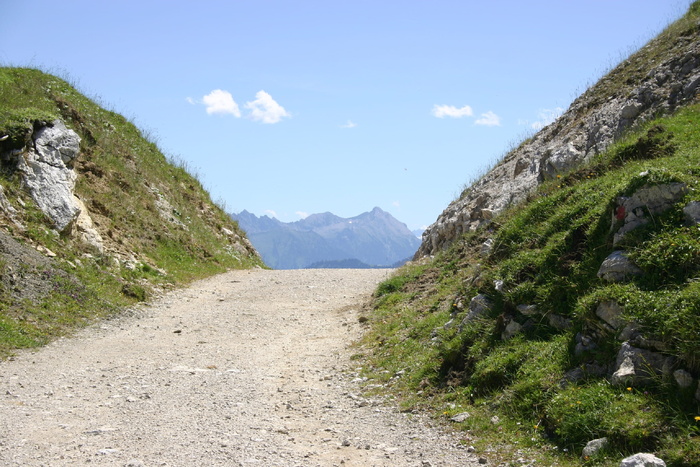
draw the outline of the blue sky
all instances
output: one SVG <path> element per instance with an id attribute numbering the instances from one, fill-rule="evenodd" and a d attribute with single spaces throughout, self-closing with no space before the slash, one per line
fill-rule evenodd
<path id="1" fill-rule="evenodd" d="M 605 72 L 685 12 L 691 0 L 423 0 L 294 0 L 166 1 L 0 0 L 0 65 L 32 66 L 69 78 L 83 92 L 130 119 L 154 137 L 165 154 L 185 162 L 229 212 L 248 211 L 290 222 L 309 214 L 328 211 L 350 218 L 378 205 L 414 230 L 430 224 L 467 184 L 515 144 L 547 122 Z"/>

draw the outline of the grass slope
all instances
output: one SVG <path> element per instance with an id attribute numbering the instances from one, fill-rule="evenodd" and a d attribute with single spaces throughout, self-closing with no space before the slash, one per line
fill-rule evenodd
<path id="1" fill-rule="evenodd" d="M 368 317 L 369 332 L 358 349 L 370 387 L 398 398 L 403 410 L 429 409 L 445 420 L 465 411 L 471 415 L 454 426 L 464 431 L 464 442 L 506 463 L 519 458 L 566 465 L 618 465 L 622 457 L 641 451 L 655 452 L 670 465 L 700 466 L 700 408 L 694 396 L 700 374 L 700 227 L 686 225 L 682 210 L 690 201 L 700 201 L 700 104 L 695 104 L 634 130 L 588 165 L 542 185 L 528 200 L 497 217 L 487 228 L 468 234 L 439 255 L 408 264 L 377 288 Z M 611 299 L 624 306 L 623 319 L 639 324 L 644 336 L 695 376 L 689 390 L 661 377 L 646 387 L 618 387 L 610 384 L 608 376 L 591 374 L 573 383 L 565 383 L 566 373 L 585 364 L 609 368 L 621 346 L 616 333 L 601 331 L 597 348 L 580 354 L 574 352 L 577 334 L 596 325 L 596 306 Z M 617 197 L 629 195 L 641 187 L 682 181 L 689 188 L 685 196 L 671 209 L 626 236 L 622 244 L 613 247 L 611 225 Z M 625 283 L 609 284 L 596 275 L 603 260 L 614 250 L 624 248 L 645 274 Z M 470 300 L 478 294 L 488 295 L 494 303 L 485 317 L 464 322 Z M 587 441 L 602 437 L 608 437 L 611 445 L 593 459 L 579 458 Z M 505 341 L 501 332 L 510 318 L 523 325 L 523 332 Z M 524 315 L 518 305 L 534 305 L 541 314 L 535 318 Z M 551 323 L 550 315 L 571 321 L 568 330 Z M 488 254 L 481 250 L 486 240 L 494 242 Z"/>
<path id="2" fill-rule="evenodd" d="M 15 348 L 40 345 L 96 318 L 118 312 L 124 307 L 147 298 L 153 290 L 181 284 L 232 268 L 245 268 L 262 264 L 258 256 L 240 240 L 246 236 L 223 210 L 213 202 L 199 181 L 188 173 L 185 166 L 173 163 L 127 119 L 101 107 L 63 80 L 35 69 L 0 68 L 0 136 L 9 135 L 0 145 L 0 153 L 25 147 L 35 125 L 59 118 L 82 137 L 80 153 L 75 166 L 78 177 L 75 191 L 87 207 L 94 222 L 105 242 L 105 253 L 100 253 L 69 235 L 58 235 L 22 187 L 20 178 L 8 160 L 3 160 L 0 182 L 22 228 L 0 213 L 0 231 L 13 239 L 0 257 L 0 356 L 7 355 Z M 42 246 L 57 254 L 53 260 L 30 259 Z M 162 217 L 164 199 L 171 210 L 169 221 Z"/>

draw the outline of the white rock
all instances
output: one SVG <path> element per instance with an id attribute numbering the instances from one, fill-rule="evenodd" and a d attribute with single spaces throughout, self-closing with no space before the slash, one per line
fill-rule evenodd
<path id="1" fill-rule="evenodd" d="M 666 467 L 665 462 L 652 454 L 644 453 L 639 453 L 632 456 L 626 458 L 621 461 L 620 467 Z"/>
<path id="2" fill-rule="evenodd" d="M 76 220 L 81 210 L 74 202 L 73 191 L 77 176 L 70 165 L 77 156 L 79 151 L 80 138 L 73 130 L 67 129 L 61 121 L 57 120 L 50 126 L 44 127 L 36 131 L 34 135 L 34 147 L 28 150 L 26 154 L 19 157 L 17 168 L 22 175 L 23 183 L 27 187 L 32 198 L 45 215 L 50 218 L 57 230 L 62 232 Z"/>
<path id="3" fill-rule="evenodd" d="M 582 452 L 582 457 L 585 458 L 590 457 L 596 454 L 600 451 L 604 449 L 608 446 L 608 439 L 604 437 L 603 438 L 595 439 L 587 443 Z"/>
<path id="4" fill-rule="evenodd" d="M 642 270 L 633 263 L 626 255 L 624 251 L 618 250 L 610 254 L 602 263 L 597 274 L 601 278 L 610 282 L 619 282 L 627 280 L 634 276 L 642 274 Z"/>

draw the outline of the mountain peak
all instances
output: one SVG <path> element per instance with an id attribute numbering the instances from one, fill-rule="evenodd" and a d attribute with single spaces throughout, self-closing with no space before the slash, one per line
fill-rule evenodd
<path id="1" fill-rule="evenodd" d="M 373 266 L 391 267 L 413 255 L 421 242 L 413 235 L 405 225 L 380 208 L 376 207 L 370 211 L 351 218 L 342 218 L 330 212 L 312 214 L 296 222 L 286 223 L 275 220 L 274 224 L 255 217 L 247 217 L 241 214 L 233 216 L 248 234 L 249 238 L 268 266 L 280 269 L 305 268 L 315 263 L 322 263 L 355 260 Z"/>

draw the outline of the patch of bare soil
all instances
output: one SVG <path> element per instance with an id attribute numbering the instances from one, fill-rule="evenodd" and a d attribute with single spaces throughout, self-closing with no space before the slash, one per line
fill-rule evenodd
<path id="1" fill-rule="evenodd" d="M 282 271 L 252 270 L 226 273 L 169 294 L 131 316 L 105 322 L 34 352 L 24 352 L 10 361 L 0 363 L 0 464 L 11 466 L 117 465 L 128 466 L 260 465 L 265 466 L 400 466 L 477 465 L 477 459 L 452 436 L 421 415 L 400 413 L 394 405 L 365 397 L 351 362 L 349 345 L 361 335 L 357 314 L 364 299 L 389 272 L 385 270 L 304 270 Z"/>

